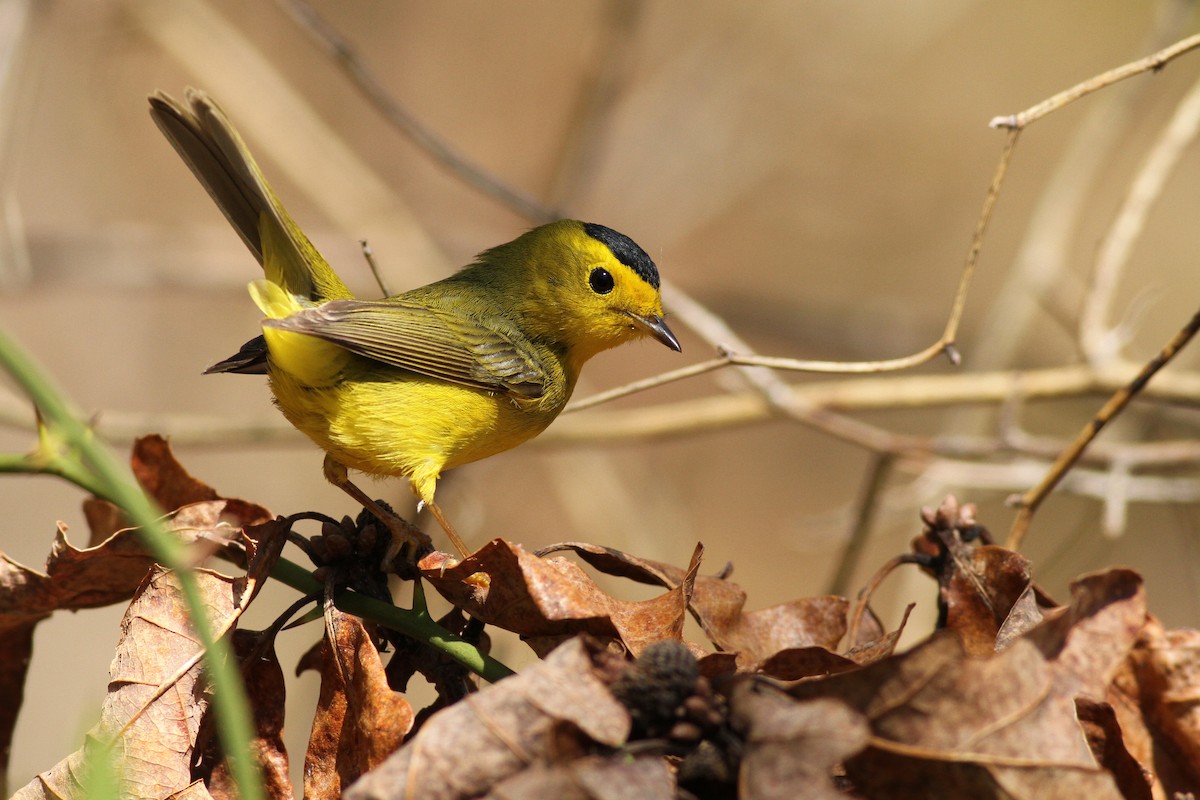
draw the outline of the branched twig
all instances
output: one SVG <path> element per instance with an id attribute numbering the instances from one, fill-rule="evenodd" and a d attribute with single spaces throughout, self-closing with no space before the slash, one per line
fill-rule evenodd
<path id="1" fill-rule="evenodd" d="M 1087 446 L 1107 423 L 1117 416 L 1155 374 L 1171 360 L 1191 339 L 1200 328 L 1200 311 L 1198 311 L 1172 338 L 1153 359 L 1149 361 L 1129 384 L 1116 392 L 1084 427 L 1075 440 L 1061 455 L 1041 482 L 1015 500 L 1019 510 L 1009 535 L 1007 546 L 1014 551 L 1019 549 L 1031 520 L 1039 505 L 1078 460 Z"/>
<path id="2" fill-rule="evenodd" d="M 1186 38 L 1152 55 L 1139 59 L 1086 80 L 1045 100 L 1017 114 L 996 117 L 989 123 L 992 127 L 1019 130 L 1049 114 L 1087 95 L 1125 79 L 1146 72 L 1159 70 L 1172 60 L 1200 46 L 1200 33 Z"/>
<path id="3" fill-rule="evenodd" d="M 1119 364 L 1098 372 L 1085 365 L 1019 371 L 909 376 L 881 376 L 850 381 L 816 382 L 787 386 L 793 402 L 819 412 L 916 408 L 1009 402 L 1015 395 L 1027 400 L 1044 399 L 1113 392 L 1131 380 L 1138 371 L 1137 365 Z M 766 421 L 772 417 L 772 408 L 759 396 L 751 392 L 739 392 L 622 410 L 575 415 L 559 421 L 533 443 L 536 447 L 584 442 L 599 444 L 680 436 Z M 1171 372 L 1161 376 L 1142 396 L 1191 407 L 1200 405 L 1200 372 Z"/>

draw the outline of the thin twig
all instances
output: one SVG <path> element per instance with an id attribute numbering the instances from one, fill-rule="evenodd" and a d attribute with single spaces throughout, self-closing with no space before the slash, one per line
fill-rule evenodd
<path id="1" fill-rule="evenodd" d="M 1154 54 L 1147 56 L 1088 79 L 1029 108 L 1013 115 L 996 117 L 989 123 L 991 127 L 1019 130 L 1049 114 L 1087 95 L 1123 80 L 1150 71 L 1157 71 L 1175 58 L 1200 46 L 1200 33 L 1186 38 Z"/>
<path id="2" fill-rule="evenodd" d="M 1192 338 L 1200 327 L 1200 311 L 1198 311 L 1172 338 L 1153 359 L 1148 362 L 1130 383 L 1113 394 L 1092 420 L 1087 423 L 1075 440 L 1061 455 L 1040 483 L 1027 491 L 1016 500 L 1019 510 L 1010 533 L 1007 546 L 1013 550 L 1019 550 L 1033 515 L 1040 504 L 1078 460 L 1085 449 L 1105 425 L 1118 415 L 1158 371 L 1168 363 Z"/>
<path id="3" fill-rule="evenodd" d="M 1112 393 L 1136 376 L 1139 366 L 1125 363 L 1097 371 L 1083 364 L 1035 370 L 937 375 L 886 375 L 852 381 L 839 380 L 788 385 L 791 402 L 808 407 L 814 413 L 916 408 L 1009 402 L 1015 394 L 1029 400 Z M 533 443 L 535 447 L 581 443 L 603 444 L 681 436 L 768 421 L 776 415 L 771 406 L 756 393 L 744 391 L 614 411 L 595 411 L 561 419 Z M 1192 408 L 1200 406 L 1200 373 L 1173 371 L 1159 377 L 1142 396 Z"/>
<path id="4" fill-rule="evenodd" d="M 825 594 L 843 596 L 847 593 L 853 575 L 861 559 L 862 552 L 874 521 L 883 489 L 891 472 L 894 459 L 891 455 L 876 454 L 873 458 L 856 503 L 857 509 L 852 530 L 842 550 L 836 570 L 828 585 Z"/>
<path id="5" fill-rule="evenodd" d="M 857 642 L 862 619 L 873 595 L 885 578 L 893 571 L 904 564 L 917 563 L 917 557 L 912 553 L 895 556 L 879 568 L 866 585 L 858 594 L 849 618 L 848 632 L 844 640 L 851 643 Z"/>
<path id="6" fill-rule="evenodd" d="M 360 55 L 356 47 L 317 12 L 307 0 L 279 0 L 280 4 L 298 24 L 350 77 L 354 86 L 400 131 L 444 168 L 475 188 L 529 218 L 544 221 L 551 221 L 555 215 L 531 197 L 501 182 L 473 163 L 426 127 L 417 117 L 391 96 Z"/>
<path id="7" fill-rule="evenodd" d="M 393 294 L 382 274 L 374 257 L 373 251 L 368 240 L 362 239 L 360 242 L 361 251 L 383 297 L 391 297 Z"/>

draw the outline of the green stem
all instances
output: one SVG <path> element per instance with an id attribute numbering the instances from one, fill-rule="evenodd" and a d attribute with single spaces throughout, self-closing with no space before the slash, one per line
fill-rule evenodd
<path id="1" fill-rule="evenodd" d="M 369 619 L 436 648 L 488 681 L 494 683 L 515 673 L 501 662 L 482 652 L 475 646 L 443 628 L 423 609 L 423 603 L 417 603 L 423 610 L 406 610 L 351 591 L 341 591 L 334 598 L 336 606 L 345 612 Z M 305 594 L 321 593 L 323 587 L 309 572 L 299 565 L 281 558 L 271 572 L 272 577 Z"/>
<path id="2" fill-rule="evenodd" d="M 227 640 L 216 640 L 194 577 L 185 561 L 183 546 L 163 529 L 160 522 L 161 512 L 149 498 L 129 480 L 122 466 L 82 422 L 50 380 L 18 345 L 0 329 L 0 365 L 16 380 L 37 408 L 50 432 L 81 457 L 80 468 L 57 472 L 73 481 L 86 472 L 99 490 L 97 494 L 116 502 L 143 531 L 147 545 L 157 560 L 176 574 L 204 653 L 205 665 L 213 687 L 213 697 L 219 734 L 231 772 L 243 800 L 261 800 L 263 793 L 262 777 L 249 751 L 253 730 L 247 697 Z"/>
<path id="3" fill-rule="evenodd" d="M 59 477 L 103 499 L 110 499 L 105 496 L 105 486 L 92 474 L 78 462 L 62 456 L 46 460 L 39 454 L 0 454 L 0 473 L 29 474 L 41 474 Z"/>

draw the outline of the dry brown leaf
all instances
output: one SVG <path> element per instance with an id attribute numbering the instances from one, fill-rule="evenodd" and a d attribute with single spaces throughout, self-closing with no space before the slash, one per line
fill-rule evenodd
<path id="1" fill-rule="evenodd" d="M 747 595 L 740 586 L 722 577 L 697 575 L 689 608 L 713 644 L 721 650 L 737 654 L 739 667 L 749 669 L 787 649 L 821 647 L 833 651 L 847 630 L 847 601 L 837 597 L 807 598 L 752 612 L 745 611 Z M 674 565 L 635 557 L 618 550 L 580 542 L 567 542 L 543 548 L 540 554 L 564 550 L 574 551 L 592 566 L 606 573 L 646 583 L 670 587 L 679 586 L 687 573 Z M 866 633 L 867 639 L 883 635 L 882 629 L 870 628 Z"/>
<path id="2" fill-rule="evenodd" d="M 24 695 L 23 689 L 31 655 L 34 628 L 41 617 L 9 620 L 6 614 L 0 613 L 0 658 L 0 775 L 6 775 L 10 758 L 13 733 Z"/>
<path id="3" fill-rule="evenodd" d="M 864 717 L 837 700 L 821 698 L 801 702 L 760 681 L 742 680 L 733 689 L 730 698 L 730 716 L 733 728 L 743 736 L 745 747 L 738 775 L 738 796 L 744 800 L 790 800 L 794 798 L 809 798 L 813 800 L 844 799 L 849 797 L 835 788 L 832 779 L 834 766 L 861 750 L 870 738 L 870 729 Z"/>
<path id="4" fill-rule="evenodd" d="M 151 702 L 159 686 L 197 653 L 197 636 L 190 623 L 182 594 L 174 574 L 155 568 L 140 587 L 121 624 L 121 636 L 110 672 L 109 692 L 104 701 L 99 724 L 88 734 L 89 744 L 39 776 L 17 793 L 19 799 L 84 796 L 78 780 L 88 756 L 95 752 L 96 743 L 110 741 L 136 713 L 141 715 L 121 736 L 116 750 L 123 760 L 116 766 L 121 796 L 163 797 L 186 789 L 193 782 L 190 765 L 197 733 L 208 702 L 198 682 L 200 668 L 196 664 L 176 681 L 169 691 Z M 214 630 L 222 628 L 232 615 L 242 592 L 233 579 L 203 569 L 193 573 Z"/>
<path id="5" fill-rule="evenodd" d="M 326 635 L 321 644 L 320 654 L 321 690 L 304 765 L 304 796 L 313 800 L 340 797 L 347 786 L 380 764 L 402 744 L 414 721 L 414 713 L 406 698 L 389 687 L 379 652 L 361 620 L 330 607 L 326 614 Z"/>
<path id="6" fill-rule="evenodd" d="M 779 651 L 754 667 L 753 670 L 782 681 L 790 681 L 846 672 L 891 656 L 903 632 L 910 614 L 915 604 L 910 604 L 906 609 L 897 630 L 879 636 L 839 654 L 820 646 L 788 648 Z M 875 631 L 878 624 L 871 615 L 872 623 L 859 629 Z"/>
<path id="7" fill-rule="evenodd" d="M 135 441 L 131 458 L 131 468 L 139 483 L 161 508 L 168 512 L 174 512 L 188 505 L 221 502 L 219 522 L 224 522 L 233 527 L 243 527 L 264 522 L 272 518 L 270 512 L 258 505 L 241 499 L 221 497 L 216 490 L 190 475 L 175 458 L 166 440 L 159 435 L 149 435 Z M 92 498 L 83 502 L 83 508 L 90 532 L 89 546 L 94 546 L 131 525 L 117 507 L 107 501 Z"/>
<path id="8" fill-rule="evenodd" d="M 961 504 L 951 495 L 936 510 L 922 509 L 924 531 L 913 543 L 914 550 L 928 561 L 928 568 L 938 581 L 941 626 L 958 632 L 968 653 L 980 655 L 1003 649 L 1015 638 L 1042 621 L 1041 607 L 1052 605 L 1032 582 L 1030 563 L 1021 554 L 990 544 L 980 545 L 978 540 L 987 538 L 986 531 L 976 523 L 974 504 Z"/>
<path id="9" fill-rule="evenodd" d="M 98 545 L 84 549 L 75 548 L 66 538 L 64 526 L 60 522 L 44 572 L 40 572 L 0 555 L 0 645 L 4 654 L 0 668 L 0 762 L 0 769 L 7 766 L 8 747 L 21 702 L 33 631 L 37 623 L 56 610 L 77 610 L 127 601 L 141 584 L 153 562 L 137 530 L 120 531 Z M 224 501 L 215 501 L 183 509 L 168 521 L 168 527 L 187 541 L 216 529 L 222 519 Z M 221 537 L 237 532 L 221 528 Z"/>
<path id="10" fill-rule="evenodd" d="M 673 776 L 664 761 L 657 757 L 632 758 L 624 754 L 610 757 L 590 756 L 559 765 L 535 765 L 501 782 L 485 795 L 486 799 L 507 800 L 674 800 L 676 794 Z"/>
<path id="11" fill-rule="evenodd" d="M 738 777 L 738 797 L 744 800 L 790 800 L 798 797 L 826 800 L 850 797 L 835 788 L 831 778 L 834 767 L 863 748 L 870 738 L 870 729 L 864 717 L 839 700 L 822 698 L 800 701 L 761 681 L 743 678 L 734 686 L 729 697 L 731 725 L 744 738 L 744 749 Z"/>
<path id="12" fill-rule="evenodd" d="M 1053 664 L 1061 693 L 1073 695 L 1083 694 L 1094 700 L 1103 700 L 1119 667 L 1130 654 L 1147 620 L 1146 601 L 1141 576 L 1129 569 L 1114 569 L 1084 576 L 1071 583 L 1072 604 L 1025 635 Z"/>
<path id="13" fill-rule="evenodd" d="M 1113 708 L 1108 704 L 1081 697 L 1076 700 L 1077 714 L 1090 747 L 1098 762 L 1112 774 L 1122 796 L 1127 800 L 1150 800 L 1154 797 L 1152 773 L 1141 765 L 1126 747 L 1122 731 Z"/>
<path id="14" fill-rule="evenodd" d="M 1115 681 L 1118 697 L 1110 696 L 1125 736 L 1126 745 L 1143 766 L 1152 766 L 1168 797 L 1177 792 L 1195 791 L 1200 785 L 1200 630 L 1163 630 L 1156 620 L 1146 625 L 1129 661 L 1129 669 L 1120 673 Z"/>
<path id="15" fill-rule="evenodd" d="M 781 681 L 791 681 L 840 673 L 859 668 L 859 664 L 853 660 L 824 648 L 815 647 L 790 648 L 782 650 L 755 666 L 754 671 Z"/>
<path id="16" fill-rule="evenodd" d="M 131 458 L 131 464 L 134 475 L 138 482 L 164 509 L 173 510 L 192 503 L 218 499 L 219 495 L 213 488 L 190 475 L 175 458 L 166 439 L 160 435 L 152 434 L 140 438 L 135 441 Z"/>
<path id="17" fill-rule="evenodd" d="M 292 800 L 294 794 L 289 773 L 289 762 L 282 735 L 286 694 L 283 672 L 275 653 L 273 637 L 263 640 L 268 634 L 239 630 L 234 633 L 233 641 L 235 652 L 242 665 L 242 674 L 253 717 L 255 733 L 250 745 L 253 758 L 260 768 L 266 796 L 272 800 Z M 227 762 L 214 754 L 205 762 L 214 764 L 207 782 L 210 795 L 217 800 L 236 800 L 240 795 L 229 771 Z"/>
<path id="18" fill-rule="evenodd" d="M 955 634 L 945 631 L 906 653 L 850 673 L 796 685 L 791 692 L 801 698 L 836 697 L 864 714 L 872 728 L 871 747 L 847 762 L 847 770 L 857 789 L 870 797 L 906 798 L 927 796 L 929 785 L 970 791 L 972 797 L 1025 796 L 1119 798 L 1111 777 L 1097 767 L 1077 722 L 1073 697 L 1057 691 L 1053 669 L 1030 641 L 1018 641 L 1003 653 L 970 657 Z"/>
<path id="19" fill-rule="evenodd" d="M 681 641 L 685 611 L 702 550 L 697 547 L 690 570 L 682 575 L 680 583 L 662 595 L 641 602 L 623 601 L 606 593 L 574 562 L 561 558 L 540 558 L 520 546 L 496 538 L 465 560 L 444 568 L 444 555 L 435 553 L 420 562 L 422 574 L 447 600 L 484 622 L 518 633 L 542 656 L 563 641 L 582 633 L 607 641 L 617 639 L 635 656 L 656 641 L 668 640 Z"/>
<path id="20" fill-rule="evenodd" d="M 348 800 L 419 798 L 423 800 L 455 800 L 480 796 L 500 782 L 535 764 L 556 763 L 556 755 L 566 750 L 581 750 L 591 741 L 614 748 L 624 742 L 630 730 L 630 718 L 626 709 L 613 697 L 601 675 L 608 673 L 600 665 L 609 658 L 598 645 L 578 637 L 561 645 L 540 662 L 432 716 L 417 735 L 378 768 L 355 783 L 346 793 Z"/>
<path id="21" fill-rule="evenodd" d="M 1016 607 L 1022 620 L 1030 614 L 1029 605 L 1018 605 L 1019 600 L 1032 597 L 1032 580 L 1029 561 L 1021 554 L 993 545 L 977 546 L 959 541 L 950 550 L 944 569 L 938 577 L 942 601 L 946 610 L 946 627 L 959 633 L 968 653 L 979 655 L 990 653 L 997 648 L 997 637 Z"/>

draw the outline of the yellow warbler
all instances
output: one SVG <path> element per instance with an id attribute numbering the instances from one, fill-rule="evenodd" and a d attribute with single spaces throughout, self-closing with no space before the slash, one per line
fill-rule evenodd
<path id="1" fill-rule="evenodd" d="M 160 92 L 149 98 L 152 117 L 262 265 L 266 277 L 250 284 L 251 296 L 265 316 L 260 335 L 208 371 L 267 374 L 276 404 L 289 421 L 325 451 L 324 475 L 372 511 L 398 536 L 412 538 L 411 532 L 349 481 L 347 467 L 377 476 L 405 476 L 464 556 L 468 551 L 434 500 L 436 482 L 442 471 L 513 448 L 544 430 L 566 405 L 585 362 L 600 351 L 648 335 L 678 352 L 680 344 L 663 319 L 658 270 L 648 255 L 628 237 L 600 225 L 565 219 L 545 225 L 479 255 L 474 262 L 446 279 L 380 300 L 357 300 L 284 209 L 230 121 L 215 102 L 200 91 L 188 90 L 183 104 Z"/>

